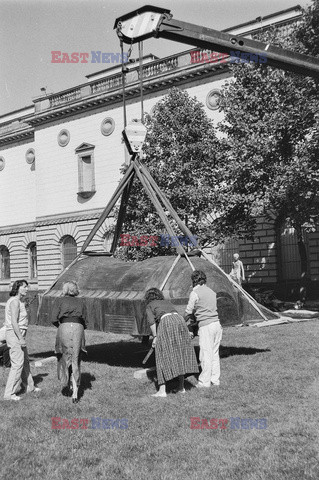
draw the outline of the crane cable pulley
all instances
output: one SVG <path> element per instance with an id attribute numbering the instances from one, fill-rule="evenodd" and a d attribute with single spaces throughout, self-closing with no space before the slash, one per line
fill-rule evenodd
<path id="1" fill-rule="evenodd" d="M 121 57 L 121 65 L 123 93 L 123 107 L 124 125 L 124 129 L 127 125 L 126 105 L 125 88 L 125 76 L 128 70 L 125 63 L 128 63 L 131 56 L 133 47 L 134 39 L 132 38 L 127 54 L 127 61 L 124 63 L 123 45 L 122 22 L 118 22 L 116 30 L 117 35 L 120 41 Z M 140 71 L 139 75 L 140 79 L 141 116 L 141 122 L 143 123 L 144 112 L 143 111 L 143 73 L 142 42 L 139 42 L 139 63 Z"/>

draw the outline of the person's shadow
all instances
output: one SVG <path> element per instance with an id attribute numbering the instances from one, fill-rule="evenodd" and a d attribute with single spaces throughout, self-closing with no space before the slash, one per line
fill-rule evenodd
<path id="1" fill-rule="evenodd" d="M 39 387 L 40 385 L 43 381 L 44 377 L 48 376 L 48 373 L 42 373 L 44 374 L 39 374 L 31 376 L 33 377 L 33 379 L 35 387 Z"/>
<path id="2" fill-rule="evenodd" d="M 79 401 L 84 395 L 84 392 L 87 390 L 91 390 L 92 388 L 92 381 L 93 383 L 96 379 L 97 378 L 93 375 L 87 372 L 85 372 L 81 374 L 81 383 L 78 392 L 78 397 Z"/>
<path id="3" fill-rule="evenodd" d="M 240 347 L 224 346 L 220 345 L 219 354 L 221 359 L 227 358 L 232 356 L 241 355 L 253 355 L 259 353 L 265 353 L 272 351 L 268 348 L 264 349 L 253 347 Z M 172 380 L 168 381 L 166 387 L 167 393 L 177 393 L 177 386 L 178 388 L 177 378 Z M 158 387 L 157 381 L 156 370 L 155 368 L 150 368 L 146 373 L 147 378 L 152 382 Z M 184 385 L 185 390 L 191 390 L 195 387 L 193 383 L 186 381 Z M 198 379 L 201 369 L 199 365 L 199 373 L 187 375 L 185 375 L 185 380 L 192 377 Z M 198 364 L 199 364 L 199 355 L 200 351 L 199 346 L 194 346 L 194 348 Z M 154 355 L 152 361 L 145 365 L 147 367 L 155 367 Z"/>
<path id="4" fill-rule="evenodd" d="M 151 346 L 151 341 L 145 344 L 128 341 L 115 342 L 96 344 L 86 346 L 88 354 L 82 356 L 81 361 L 85 363 L 92 362 L 114 366 L 134 368 L 147 369 L 146 375 L 151 381 L 156 382 L 155 353 L 152 354 L 144 365 L 143 360 Z M 219 352 L 221 360 L 232 356 L 241 355 L 248 356 L 260 353 L 265 353 L 270 352 L 270 348 L 262 349 L 254 347 L 243 347 L 225 346 L 221 345 Z M 94 375 L 84 372 L 81 377 L 81 385 L 79 389 L 79 399 L 83 397 L 85 391 L 92 388 L 92 384 L 96 379 Z M 35 358 L 45 358 L 54 354 L 53 350 L 31 355 Z M 176 388 L 176 380 L 172 380 L 167 386 L 169 391 L 174 391 Z M 194 348 L 198 363 L 199 361 L 199 346 L 195 345 Z M 185 381 L 185 389 L 189 390 L 195 387 L 190 383 Z M 193 375 L 196 379 L 198 374 Z"/>

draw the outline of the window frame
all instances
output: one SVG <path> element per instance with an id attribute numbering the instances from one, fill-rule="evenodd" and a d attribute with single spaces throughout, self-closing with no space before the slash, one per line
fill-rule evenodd
<path id="1" fill-rule="evenodd" d="M 9 248 L 5 245 L 1 245 L 0 248 L 0 280 L 2 281 L 9 280 L 11 277 L 10 253 Z M 7 257 L 4 257 L 4 253 L 7 253 Z"/>
<path id="2" fill-rule="evenodd" d="M 61 262 L 62 270 L 63 270 L 69 266 L 77 256 L 78 247 L 77 243 L 75 239 L 72 235 L 66 235 L 62 237 L 61 242 Z M 72 257 L 72 260 L 67 259 L 67 263 L 68 262 L 66 265 L 66 254 L 65 250 L 66 240 L 70 240 L 68 239 L 72 239 L 74 242 L 73 246 L 75 247 L 75 255 L 73 259 Z"/>
<path id="3" fill-rule="evenodd" d="M 32 280 L 36 280 L 38 276 L 37 252 L 37 247 L 36 242 L 32 242 L 27 246 L 28 252 L 28 262 L 29 278 Z M 33 252 L 33 249 L 35 249 L 35 252 Z"/>
<path id="4" fill-rule="evenodd" d="M 77 155 L 78 169 L 78 195 L 79 195 L 85 198 L 89 198 L 96 192 L 95 187 L 95 163 L 94 152 L 95 146 L 88 144 L 82 144 L 74 151 Z M 86 182 L 84 182 L 84 159 L 89 157 L 91 162 L 90 175 L 91 176 L 90 181 L 90 185 L 89 189 L 86 185 Z"/>

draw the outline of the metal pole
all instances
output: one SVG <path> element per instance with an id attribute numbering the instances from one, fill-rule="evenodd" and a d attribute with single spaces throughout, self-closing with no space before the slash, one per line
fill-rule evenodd
<path id="1" fill-rule="evenodd" d="M 121 51 L 122 59 L 122 82 L 123 100 L 123 108 L 124 124 L 124 128 L 125 128 L 127 124 L 126 109 L 125 87 L 125 78 L 126 68 L 123 61 L 123 41 L 121 37 L 120 42 Z"/>
<path id="2" fill-rule="evenodd" d="M 143 98 L 143 42 L 139 42 L 138 46 L 139 48 L 139 67 L 140 87 L 140 92 L 141 110 L 141 121 L 143 124 L 144 117 Z"/>

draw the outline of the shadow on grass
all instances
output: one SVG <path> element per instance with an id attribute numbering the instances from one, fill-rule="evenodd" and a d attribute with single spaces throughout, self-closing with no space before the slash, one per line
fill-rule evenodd
<path id="1" fill-rule="evenodd" d="M 48 373 L 42 373 L 44 374 L 39 374 L 31 376 L 33 377 L 34 384 L 36 387 L 40 387 L 41 388 L 40 386 L 43 381 L 44 377 L 48 376 Z"/>
<path id="2" fill-rule="evenodd" d="M 151 344 L 145 349 L 146 345 L 138 344 L 130 342 L 123 342 L 119 343 L 115 342 L 113 343 L 92 345 L 87 347 L 88 355 L 86 360 L 84 357 L 84 361 L 90 361 L 98 363 L 105 363 L 111 366 L 136 367 L 143 368 L 155 366 L 155 354 L 153 353 L 145 365 L 141 363 L 148 352 Z M 259 353 L 269 352 L 269 349 L 262 349 L 250 347 L 228 347 L 220 346 L 220 357 L 225 358 L 236 355 L 253 355 Z M 199 358 L 199 347 L 195 346 L 195 352 L 198 360 Z"/>
<path id="3" fill-rule="evenodd" d="M 37 353 L 33 353 L 30 355 L 29 353 L 29 358 L 30 362 L 31 362 L 38 359 L 44 359 L 49 357 L 56 356 L 56 355 L 53 350 L 51 350 L 49 351 L 41 352 Z"/>
<path id="4" fill-rule="evenodd" d="M 84 392 L 87 390 L 91 390 L 92 388 L 92 381 L 93 383 L 96 379 L 96 377 L 87 372 L 83 372 L 82 374 L 81 372 L 81 384 L 79 388 L 78 396 L 79 400 L 84 396 Z"/>
<path id="5" fill-rule="evenodd" d="M 80 385 L 78 389 L 78 400 L 79 400 L 84 396 L 84 392 L 87 390 L 91 390 L 92 388 L 92 382 L 96 380 L 96 377 L 87 372 L 83 372 L 82 374 L 81 372 L 81 378 Z M 63 396 L 68 397 L 72 397 L 72 383 L 70 379 L 69 381 L 69 385 L 62 388 L 61 393 Z M 70 368 L 70 376 L 72 370 Z"/>
<path id="6" fill-rule="evenodd" d="M 228 347 L 220 346 L 220 358 L 226 358 L 231 356 L 240 355 L 253 355 L 259 353 L 263 353 L 272 351 L 268 348 L 266 349 L 262 349 L 251 347 Z"/>
<path id="7" fill-rule="evenodd" d="M 141 343 L 134 343 L 130 341 L 122 341 L 118 342 L 115 342 L 91 345 L 86 346 L 88 355 L 83 355 L 82 360 L 84 362 L 92 362 L 114 366 L 118 366 L 132 368 L 146 368 L 155 366 L 155 356 L 154 352 L 144 366 L 142 362 L 151 347 L 151 342 L 148 346 Z M 269 352 L 271 349 L 263 349 L 251 347 L 242 347 L 220 346 L 220 358 L 225 358 L 238 355 L 256 355 L 254 354 Z M 46 358 L 54 355 L 54 351 L 48 351 L 31 355 L 33 359 L 40 358 Z M 199 346 L 194 346 L 197 357 L 199 360 Z"/>

